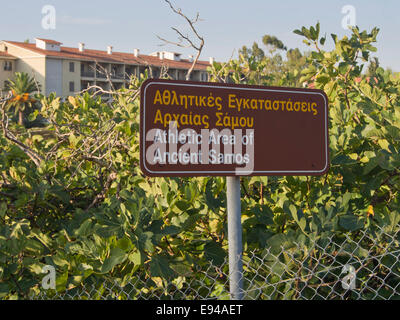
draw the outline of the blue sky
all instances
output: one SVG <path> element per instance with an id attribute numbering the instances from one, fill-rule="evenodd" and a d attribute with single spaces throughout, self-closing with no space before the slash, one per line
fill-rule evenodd
<path id="1" fill-rule="evenodd" d="M 370 30 L 375 26 L 380 28 L 377 45 L 378 51 L 375 55 L 379 57 L 382 66 L 391 68 L 395 71 L 400 71 L 400 61 L 398 53 L 400 49 L 400 20 L 398 16 L 400 9 L 400 1 L 396 0 L 375 1 L 369 0 L 335 0 L 331 1 L 305 0 L 301 1 L 291 0 L 268 1 L 254 0 L 170 0 L 174 5 L 180 8 L 189 16 L 194 17 L 198 11 L 202 20 L 197 25 L 199 32 L 205 39 L 205 47 L 201 58 L 205 60 L 212 56 L 221 61 L 229 59 L 243 45 L 251 46 L 254 41 L 261 43 L 261 37 L 265 34 L 272 34 L 282 40 L 288 48 L 306 49 L 300 36 L 293 34 L 292 30 L 306 26 L 314 25 L 319 21 L 321 25 L 321 32 L 329 34 L 334 33 L 342 36 L 351 33 L 342 28 L 341 22 L 343 18 L 342 7 L 351 4 L 356 10 L 356 24 L 363 30 Z M 158 46 L 162 43 L 155 35 L 171 40 L 177 40 L 176 34 L 171 30 L 172 26 L 177 27 L 185 33 L 189 31 L 183 19 L 173 13 L 163 0 L 95 0 L 34 0 L 4 1 L 1 6 L 2 18 L 0 22 L 0 39 L 21 41 L 38 37 L 48 38 L 60 41 L 67 46 L 77 46 L 79 42 L 84 42 L 87 48 L 106 50 L 107 45 L 112 45 L 115 51 L 132 52 L 134 48 L 140 48 L 141 53 L 150 53 L 161 49 L 181 52 L 186 56 L 194 53 L 190 50 L 168 46 Z M 52 5 L 56 10 L 56 28 L 48 30 L 42 28 L 42 9 L 43 5 Z"/>

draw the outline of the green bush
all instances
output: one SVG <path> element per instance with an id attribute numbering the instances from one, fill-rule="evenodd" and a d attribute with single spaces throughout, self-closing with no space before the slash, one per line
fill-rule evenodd
<path id="1" fill-rule="evenodd" d="M 75 289 L 86 283 L 101 289 L 104 280 L 116 281 L 122 287 L 136 279 L 151 280 L 154 288 L 164 289 L 167 283 L 179 280 L 184 283 L 199 276 L 195 271 L 208 267 L 210 260 L 215 265 L 222 265 L 227 253 L 225 179 L 217 177 L 185 178 L 149 178 L 142 175 L 139 166 L 139 81 L 135 80 L 128 89 L 122 89 L 114 93 L 112 102 L 106 102 L 99 97 L 84 93 L 62 102 L 54 94 L 41 98 L 41 110 L 31 115 L 32 122 L 38 114 L 49 121 L 48 127 L 27 129 L 12 123 L 0 136 L 0 297 L 4 299 L 28 298 L 41 292 L 42 267 L 47 264 L 55 265 L 57 273 L 57 293 Z M 324 177 L 241 177 L 243 222 L 244 259 L 255 268 L 258 260 L 249 261 L 252 252 L 266 256 L 266 247 L 277 254 L 263 260 L 262 265 L 269 265 L 271 272 L 264 277 L 271 284 L 284 280 L 302 272 L 302 264 L 292 263 L 280 253 L 282 246 L 311 269 L 314 260 L 326 266 L 330 265 L 338 244 L 351 246 L 355 243 L 368 250 L 347 247 L 354 256 L 339 258 L 343 262 L 381 254 L 398 241 L 399 219 L 399 142 L 400 138 L 399 77 L 378 68 L 376 83 L 362 76 L 363 65 L 368 59 L 377 35 L 377 28 L 368 33 L 353 29 L 353 35 L 340 40 L 332 34 L 335 47 L 332 51 L 323 51 L 324 38 L 319 36 L 319 25 L 294 31 L 305 37 L 305 42 L 316 47 L 308 56 L 307 67 L 302 72 L 302 80 L 324 90 L 329 98 L 331 170 Z M 240 58 L 224 65 L 215 63 L 209 71 L 214 80 L 221 80 L 222 73 L 236 82 L 268 85 L 265 67 L 253 61 L 249 70 L 247 60 Z M 280 291 L 273 293 L 272 298 L 297 298 L 284 284 Z M 313 298 L 314 292 L 307 286 L 302 294 Z M 227 279 L 221 279 L 221 284 L 213 289 L 216 296 Z M 269 286 L 258 297 L 266 297 L 272 292 Z M 398 271 L 397 258 L 387 263 Z M 376 288 L 385 297 L 385 288 L 376 283 Z M 304 282 L 313 285 L 319 279 L 312 277 Z M 279 270 L 277 259 L 288 266 Z M 368 280 L 369 274 L 360 274 L 361 279 Z M 378 266 L 377 273 L 386 271 Z M 382 230 L 389 236 L 379 235 Z M 305 284 L 294 283 L 296 288 Z M 3 113 L 3 127 L 6 120 Z"/>

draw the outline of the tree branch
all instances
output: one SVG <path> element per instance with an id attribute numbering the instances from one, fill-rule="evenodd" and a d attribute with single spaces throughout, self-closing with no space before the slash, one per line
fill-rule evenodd
<path id="1" fill-rule="evenodd" d="M 186 80 L 188 81 L 195 66 L 198 61 L 205 43 L 204 38 L 200 36 L 194 25 L 196 23 L 200 20 L 198 12 L 195 18 L 191 20 L 183 13 L 181 9 L 177 9 L 173 6 L 169 0 L 164 0 L 168 4 L 172 11 L 185 19 L 193 33 L 200 42 L 198 46 L 187 36 L 186 36 L 180 31 L 174 27 L 171 28 L 179 35 L 180 42 L 175 42 L 169 41 L 159 36 L 157 36 L 159 39 L 167 43 L 175 45 L 179 47 L 188 48 L 192 47 L 197 52 L 194 60 L 186 75 Z M 183 40 L 187 42 L 187 45 L 182 44 Z"/>
<path id="2" fill-rule="evenodd" d="M 41 162 L 43 159 L 41 156 L 26 145 L 17 139 L 13 133 L 8 129 L 8 124 L 9 120 L 7 115 L 5 112 L 5 106 L 8 100 L 12 98 L 10 97 L 2 103 L 1 110 L 2 115 L 1 124 L 4 137 L 9 140 L 15 144 L 34 162 L 37 167 L 39 167 Z"/>

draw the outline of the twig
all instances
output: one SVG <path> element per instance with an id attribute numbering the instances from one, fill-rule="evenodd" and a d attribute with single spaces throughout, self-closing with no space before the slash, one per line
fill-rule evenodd
<path id="1" fill-rule="evenodd" d="M 177 46 L 187 48 L 191 47 L 197 51 L 196 55 L 194 60 L 186 75 L 186 81 L 190 80 L 190 76 L 195 66 L 198 61 L 205 43 L 204 38 L 200 36 L 194 25 L 196 23 L 200 20 L 199 13 L 197 13 L 195 19 L 191 20 L 183 13 L 181 9 L 177 9 L 173 6 L 169 0 L 164 0 L 169 6 L 173 12 L 184 18 L 187 22 L 196 38 L 201 42 L 197 45 L 192 41 L 188 35 L 184 35 L 181 31 L 174 27 L 171 28 L 179 35 L 180 42 L 173 42 L 165 39 L 157 35 L 158 38 L 166 43 L 173 44 Z M 185 46 L 181 43 L 186 40 L 187 44 Z"/>
<path id="2" fill-rule="evenodd" d="M 115 180 L 116 176 L 116 174 L 117 173 L 113 172 L 108 176 L 108 178 L 104 187 L 104 188 L 101 193 L 97 194 L 96 196 L 91 203 L 86 209 L 86 211 L 90 210 L 98 201 L 104 197 L 111 185 L 113 180 Z"/>
<path id="3" fill-rule="evenodd" d="M 34 162 L 37 167 L 39 167 L 41 162 L 43 159 L 39 154 L 34 151 L 29 147 L 17 139 L 13 133 L 8 129 L 8 117 L 5 112 L 5 104 L 7 103 L 6 101 L 2 103 L 1 109 L 2 117 L 1 122 L 3 134 L 5 138 L 9 140 L 15 144 Z"/>

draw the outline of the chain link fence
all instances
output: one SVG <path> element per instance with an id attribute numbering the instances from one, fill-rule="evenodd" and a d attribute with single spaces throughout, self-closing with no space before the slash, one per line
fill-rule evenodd
<path id="1" fill-rule="evenodd" d="M 293 243 L 282 240 L 278 246 L 271 245 L 268 249 L 243 252 L 243 299 L 276 299 L 295 300 L 328 299 L 398 299 L 400 295 L 400 264 L 399 231 L 388 232 L 387 228 L 368 232 L 364 230 L 351 233 L 344 233 L 311 239 L 306 236 L 300 241 Z M 203 300 L 216 299 L 230 299 L 229 288 L 229 267 L 227 259 L 218 264 L 210 262 L 201 266 L 193 266 L 190 272 L 187 270 L 178 274 L 174 279 L 170 280 L 150 276 L 144 272 L 138 272 L 136 276 L 129 279 L 89 278 L 81 285 L 62 292 L 40 289 L 32 299 L 122 299 L 158 299 L 162 300 L 181 299 L 199 299 Z"/>

